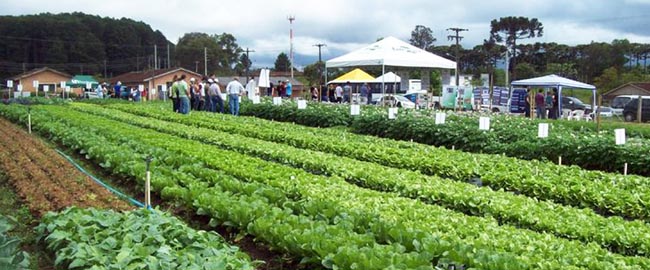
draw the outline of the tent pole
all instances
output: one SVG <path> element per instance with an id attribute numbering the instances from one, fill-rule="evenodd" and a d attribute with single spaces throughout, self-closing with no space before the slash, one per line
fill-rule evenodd
<path id="1" fill-rule="evenodd" d="M 329 100 L 329 88 L 327 83 L 328 81 L 328 74 L 327 69 L 328 71 L 327 62 L 325 62 L 325 80 L 323 83 L 325 86 L 325 95 L 328 99 L 328 102 L 332 102 L 333 101 Z M 322 85 L 321 84 L 320 89 L 321 87 L 320 91 L 321 101 L 322 101 L 323 92 Z M 322 78 L 322 74 L 319 74 L 319 78 Z"/>
<path id="2" fill-rule="evenodd" d="M 562 94 L 562 86 L 560 85 L 557 86 L 558 90 L 558 98 L 557 96 L 558 102 L 558 113 L 560 114 L 560 118 L 561 120 L 563 116 L 562 107 L 562 98 L 561 100 Z"/>
<path id="3" fill-rule="evenodd" d="M 386 99 L 384 98 L 385 94 L 385 76 L 382 76 L 382 100 Z M 382 62 L 382 75 L 385 74 L 385 66 Z"/>

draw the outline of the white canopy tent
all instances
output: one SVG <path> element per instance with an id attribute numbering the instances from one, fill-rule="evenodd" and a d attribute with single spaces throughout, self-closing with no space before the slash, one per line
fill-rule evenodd
<path id="1" fill-rule="evenodd" d="M 401 81 L 401 77 L 392 72 L 389 72 L 385 74 L 378 77 L 374 80 L 375 83 L 379 83 L 383 82 L 390 83 L 400 83 Z"/>
<path id="2" fill-rule="evenodd" d="M 385 74 L 385 66 L 402 67 L 408 67 L 431 68 L 454 69 L 457 67 L 455 62 L 418 48 L 394 37 L 387 37 L 383 39 L 367 46 L 327 61 L 325 62 L 326 77 L 328 68 L 350 67 L 363 66 L 382 66 L 382 74 Z M 383 91 L 385 81 L 382 81 L 382 91 Z"/>
<path id="3" fill-rule="evenodd" d="M 592 104 L 592 108 L 595 108 L 596 98 L 596 87 L 592 85 L 580 82 L 566 78 L 553 74 L 545 76 L 515 81 L 511 82 L 511 86 L 527 86 L 550 87 L 554 87 L 558 89 L 558 109 L 560 113 L 562 110 L 562 100 L 561 102 L 562 90 L 564 88 L 576 88 L 583 89 L 592 90 L 593 94 Z"/>

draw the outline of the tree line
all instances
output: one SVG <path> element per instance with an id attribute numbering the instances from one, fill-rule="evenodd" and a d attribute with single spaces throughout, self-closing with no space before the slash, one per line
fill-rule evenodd
<path id="1" fill-rule="evenodd" d="M 78 13 L 63 13 L 59 14 L 43 13 L 36 15 L 12 16 L 0 16 L 0 78 L 6 78 L 36 68 L 46 66 L 72 74 L 90 74 L 101 78 L 115 76 L 127 72 L 148 70 L 153 68 L 182 67 L 201 73 L 205 70 L 204 53 L 207 54 L 207 68 L 209 73 L 222 72 L 228 74 L 245 69 L 251 62 L 242 56 L 243 49 L 238 45 L 234 35 L 226 33 L 209 35 L 204 33 L 188 33 L 181 37 L 176 45 L 166 39 L 164 34 L 145 23 L 126 18 L 118 19 Z"/>

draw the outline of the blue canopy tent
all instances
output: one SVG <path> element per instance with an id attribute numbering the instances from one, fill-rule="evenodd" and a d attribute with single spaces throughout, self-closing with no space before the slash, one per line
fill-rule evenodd
<path id="1" fill-rule="evenodd" d="M 593 94 L 592 103 L 592 108 L 595 108 L 596 104 L 596 87 L 592 85 L 576 81 L 553 74 L 545 76 L 515 81 L 511 82 L 511 86 L 525 86 L 548 87 L 554 87 L 558 89 L 558 108 L 559 112 L 562 112 L 562 92 L 563 88 L 572 88 L 592 90 Z"/>

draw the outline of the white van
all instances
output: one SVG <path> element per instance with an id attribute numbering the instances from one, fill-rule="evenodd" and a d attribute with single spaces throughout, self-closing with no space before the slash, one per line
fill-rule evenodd
<path id="1" fill-rule="evenodd" d="M 615 97 L 614 98 L 609 106 L 613 109 L 612 110 L 613 114 L 617 116 L 622 116 L 624 107 L 630 100 L 639 98 L 638 97 L 638 95 L 620 95 Z M 642 96 L 643 99 L 647 99 L 650 98 L 650 96 Z"/>

